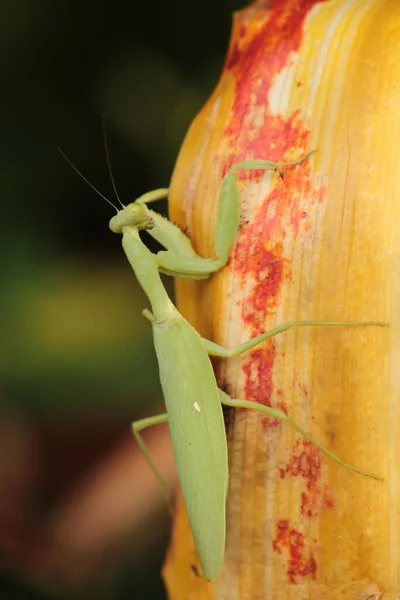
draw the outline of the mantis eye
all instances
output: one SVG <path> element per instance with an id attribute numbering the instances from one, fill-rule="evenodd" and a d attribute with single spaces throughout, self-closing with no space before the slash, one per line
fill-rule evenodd
<path id="1" fill-rule="evenodd" d="M 139 230 L 144 229 L 151 229 L 154 227 L 154 223 L 149 215 L 147 210 L 145 206 L 137 202 L 135 202 L 128 205 L 125 210 L 130 213 L 130 217 L 127 218 L 127 224 L 137 227 Z"/>
<path id="2" fill-rule="evenodd" d="M 139 204 L 133 202 L 126 206 L 125 210 L 126 216 L 127 221 L 130 221 L 130 223 L 135 225 L 147 219 L 148 219 L 147 212 L 145 208 Z"/>

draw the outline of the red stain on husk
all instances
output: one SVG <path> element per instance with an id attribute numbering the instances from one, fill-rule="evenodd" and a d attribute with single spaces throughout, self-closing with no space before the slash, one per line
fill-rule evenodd
<path id="1" fill-rule="evenodd" d="M 232 262 L 235 271 L 240 273 L 242 279 L 251 276 L 254 281 L 252 293 L 243 300 L 242 309 L 242 315 L 243 323 L 248 326 L 252 335 L 257 335 L 265 319 L 265 314 L 274 313 L 276 306 L 276 299 L 284 279 L 287 262 L 282 257 L 282 244 L 278 243 L 272 248 L 268 248 L 264 240 L 260 236 L 254 237 L 253 243 L 248 245 L 241 243 L 237 245 Z M 248 231 L 252 228 L 250 224 Z"/>
<path id="2" fill-rule="evenodd" d="M 229 141 L 232 150 L 222 168 L 222 175 L 234 164 L 242 160 L 252 158 L 284 161 L 299 158 L 308 148 L 310 134 L 297 109 L 288 115 L 272 113 L 269 104 L 269 94 L 278 74 L 291 63 L 302 42 L 304 21 L 311 8 L 320 2 L 313 0 L 280 0 L 267 3 L 268 10 L 258 8 L 253 11 L 251 28 L 245 20 L 236 27 L 235 40 L 231 46 L 226 62 L 226 69 L 231 72 L 236 82 L 231 116 L 224 132 L 224 139 Z M 296 238 L 299 233 L 305 208 L 298 205 L 299 196 L 320 195 L 311 189 L 310 178 L 311 170 L 310 161 L 306 160 L 302 165 L 286 168 L 283 181 L 276 174 L 276 184 L 263 202 L 257 214 L 252 215 L 251 221 L 241 229 L 241 236 L 232 264 L 235 271 L 242 274 L 243 279 L 251 273 L 255 278 L 256 284 L 252 297 L 245 300 L 245 305 L 253 302 L 255 314 L 245 312 L 245 322 L 250 325 L 252 334 L 258 333 L 260 326 L 264 321 L 265 311 L 275 308 L 277 296 L 281 287 L 284 271 L 290 272 L 282 257 L 282 240 L 285 231 L 289 230 Z M 246 172 L 246 179 L 257 179 L 265 174 L 262 170 Z M 256 319 L 260 309 L 263 313 Z"/>
<path id="3" fill-rule="evenodd" d="M 289 583 L 299 583 L 299 578 L 307 577 L 312 580 L 316 580 L 317 564 L 312 552 L 306 548 L 305 540 L 305 536 L 297 530 L 290 526 L 289 520 L 282 519 L 277 522 L 275 538 L 272 542 L 272 546 L 274 551 L 279 554 L 287 553 L 288 557 L 287 574 Z"/>
<path id="4" fill-rule="evenodd" d="M 281 478 L 285 478 L 286 475 L 299 476 L 305 480 L 307 487 L 319 481 L 321 474 L 321 460 L 320 451 L 312 442 L 302 437 L 295 442 L 290 459 L 285 468 L 280 470 Z"/>
<path id="5" fill-rule="evenodd" d="M 275 355 L 275 348 L 273 344 L 269 343 L 262 348 L 253 351 L 250 356 L 250 360 L 243 366 L 243 370 L 246 377 L 244 390 L 246 398 L 250 398 L 255 401 L 266 404 L 266 399 L 269 400 L 272 390 L 272 378 L 271 373 Z"/>
<path id="6" fill-rule="evenodd" d="M 304 22 L 309 12 L 316 4 L 320 4 L 321 0 L 279 0 L 268 3 L 268 10 L 253 10 L 251 27 L 240 24 L 235 32 L 235 38 L 228 52 L 225 67 L 235 78 L 235 97 L 229 124 L 225 130 L 224 135 L 233 150 L 229 158 L 229 167 L 245 157 L 266 158 L 273 160 L 284 160 L 295 151 L 304 150 L 309 138 L 309 131 L 305 128 L 297 114 L 293 113 L 289 118 L 269 111 L 269 95 L 278 75 L 286 68 L 292 64 L 302 42 Z"/>
<path id="7" fill-rule="evenodd" d="M 286 114 L 274 112 L 270 104 L 270 95 L 278 75 L 294 62 L 302 42 L 304 21 L 317 0 L 280 0 L 270 2 L 264 7 L 259 6 L 251 12 L 251 25 L 247 15 L 239 16 L 232 43 L 227 58 L 225 68 L 235 80 L 234 97 L 228 124 L 224 132 L 224 138 L 229 147 L 228 157 L 222 165 L 222 176 L 234 164 L 246 159 L 265 159 L 277 161 L 296 160 L 309 150 L 310 131 L 298 109 Z M 283 284 L 287 280 L 291 278 L 291 261 L 284 256 L 284 241 L 287 236 L 295 240 L 307 227 L 304 215 L 308 214 L 310 205 L 320 202 L 325 191 L 311 186 L 311 160 L 307 159 L 299 165 L 284 168 L 283 180 L 278 173 L 272 175 L 274 184 L 268 194 L 260 200 L 258 208 L 252 210 L 251 219 L 240 229 L 240 238 L 229 265 L 243 288 L 251 283 L 251 290 L 242 301 L 242 320 L 252 336 L 258 335 L 264 330 L 266 318 L 275 314 Z M 270 406 L 273 390 L 272 369 L 276 354 L 275 343 L 272 338 L 263 350 L 251 353 L 250 360 L 254 364 L 245 368 L 245 388 L 248 399 Z M 238 172 L 239 186 L 245 181 L 257 183 L 265 174 L 263 170 L 247 171 Z"/>
<path id="8" fill-rule="evenodd" d="M 316 516 L 333 508 L 334 504 L 327 490 L 327 486 L 321 484 L 321 451 L 310 441 L 304 438 L 299 438 L 296 442 L 292 450 L 291 457 L 286 466 L 280 469 L 280 477 L 284 480 L 287 476 L 296 477 L 301 477 L 304 481 L 305 489 L 301 494 L 300 510 L 303 515 L 311 518 Z"/>
<path id="9" fill-rule="evenodd" d="M 271 103 L 272 92 L 280 74 L 294 63 L 302 43 L 304 22 L 312 8 L 326 0 L 269 0 L 264 7 L 259 2 L 248 20 L 248 12 L 240 16 L 226 62 L 225 68 L 235 80 L 234 97 L 228 124 L 224 132 L 224 140 L 228 147 L 227 158 L 221 165 L 221 176 L 225 175 L 231 166 L 243 160 L 262 159 L 282 162 L 296 160 L 310 150 L 310 130 L 299 109 L 277 112 Z M 230 266 L 239 286 L 247 291 L 241 305 L 243 324 L 252 336 L 262 334 L 267 319 L 275 315 L 284 284 L 291 280 L 291 256 L 284 253 L 302 235 L 312 235 L 312 207 L 325 201 L 325 187 L 311 184 L 312 156 L 299 165 L 283 168 L 283 180 L 278 173 L 270 175 L 270 191 L 259 198 L 254 197 L 261 192 L 257 185 L 265 175 L 263 170 L 238 171 L 238 188 L 246 186 L 248 206 L 257 205 L 241 229 L 238 243 L 230 262 Z M 290 460 L 280 473 L 282 479 L 289 477 L 301 477 L 304 481 L 304 489 L 300 497 L 300 510 L 303 515 L 312 518 L 324 509 L 329 509 L 333 504 L 321 482 L 321 452 L 307 440 L 300 438 L 293 447 Z M 244 390 L 245 398 L 271 406 L 273 396 L 279 392 L 279 408 L 287 412 L 282 389 L 274 390 L 273 369 L 278 353 L 275 342 L 273 338 L 252 352 L 243 367 L 245 379 Z M 300 583 L 304 578 L 316 580 L 317 564 L 306 536 L 293 527 L 288 520 L 283 519 L 277 522 L 273 548 L 276 553 L 287 555 L 287 575 L 290 583 Z M 264 418 L 264 428 L 276 427 L 280 424 L 276 419 Z M 299 85 L 298 75 L 293 81 L 294 88 Z"/>
<path id="10" fill-rule="evenodd" d="M 325 483 L 324 486 L 322 495 L 322 499 L 323 507 L 324 511 L 332 510 L 335 506 L 335 505 L 334 501 L 329 492 L 328 487 Z"/>

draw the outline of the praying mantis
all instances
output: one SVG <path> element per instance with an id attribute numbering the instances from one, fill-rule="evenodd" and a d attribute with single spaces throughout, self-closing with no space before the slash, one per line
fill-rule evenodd
<path id="1" fill-rule="evenodd" d="M 341 466 L 378 480 L 382 478 L 346 463 L 309 435 L 282 410 L 242 399 L 233 399 L 218 387 L 209 355 L 228 359 L 247 351 L 269 338 L 295 327 L 314 326 L 375 325 L 384 326 L 389 324 L 379 321 L 356 322 L 301 321 L 286 323 L 242 343 L 230 350 L 203 338 L 179 312 L 167 294 L 159 272 L 177 277 L 205 279 L 225 266 L 238 231 L 240 215 L 239 194 L 236 183 L 237 169 L 270 169 L 281 173 L 281 169 L 300 164 L 310 156 L 311 152 L 296 161 L 281 163 L 265 160 L 249 160 L 240 162 L 231 167 L 221 182 L 214 235 L 214 258 L 203 258 L 196 253 L 189 239 L 177 226 L 148 208 L 149 204 L 168 195 L 168 189 L 153 190 L 119 210 L 109 223 L 111 231 L 122 235 L 122 246 L 138 281 L 148 298 L 151 308 L 142 311 L 151 324 L 167 413 L 133 422 L 133 433 L 152 470 L 168 496 L 170 492 L 149 454 L 140 432 L 147 427 L 168 422 L 181 487 L 204 578 L 211 581 L 218 577 L 223 563 L 225 547 L 225 508 L 229 478 L 227 444 L 222 406 L 254 410 L 286 422 Z M 166 250 L 153 254 L 141 240 L 140 230 L 147 230 Z"/>

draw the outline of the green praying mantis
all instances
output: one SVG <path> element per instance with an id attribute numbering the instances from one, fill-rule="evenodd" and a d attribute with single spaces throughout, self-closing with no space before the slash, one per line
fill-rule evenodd
<path id="1" fill-rule="evenodd" d="M 206 278 L 226 265 L 239 228 L 240 206 L 236 178 L 238 169 L 270 169 L 281 173 L 281 169 L 302 163 L 312 152 L 293 162 L 279 163 L 267 160 L 247 160 L 234 165 L 223 178 L 219 194 L 214 239 L 214 258 L 203 258 L 196 253 L 188 237 L 174 224 L 148 208 L 149 204 L 167 196 L 168 189 L 160 189 L 147 193 L 128 205 L 122 207 L 110 221 L 110 230 L 121 235 L 123 248 L 138 281 L 148 298 L 152 310 L 144 309 L 143 314 L 151 323 L 167 413 L 137 421 L 132 424 L 133 433 L 152 470 L 168 496 L 170 492 L 149 454 L 140 432 L 147 427 L 168 422 L 179 479 L 204 577 L 211 582 L 218 577 L 223 563 L 225 547 L 225 508 L 229 477 L 227 443 L 222 406 L 254 410 L 286 422 L 341 466 L 378 480 L 382 478 L 346 463 L 309 435 L 282 410 L 243 399 L 232 399 L 218 386 L 209 356 L 229 358 L 247 351 L 269 338 L 295 327 L 314 326 L 375 325 L 384 326 L 389 324 L 380 321 L 358 322 L 303 321 L 286 323 L 242 343 L 230 350 L 203 338 L 179 312 L 169 297 L 160 278 L 160 272 L 173 276 L 196 279 Z M 147 230 L 166 250 L 153 254 L 140 239 L 140 230 Z"/>

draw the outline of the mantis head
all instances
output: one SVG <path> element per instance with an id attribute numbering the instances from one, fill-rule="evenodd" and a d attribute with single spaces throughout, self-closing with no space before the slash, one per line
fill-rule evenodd
<path id="1" fill-rule="evenodd" d="M 138 201 L 131 203 L 119 210 L 115 216 L 110 219 L 109 226 L 114 233 L 122 233 L 126 227 L 135 228 L 138 230 L 147 229 L 153 229 L 154 224 L 145 205 Z"/>

